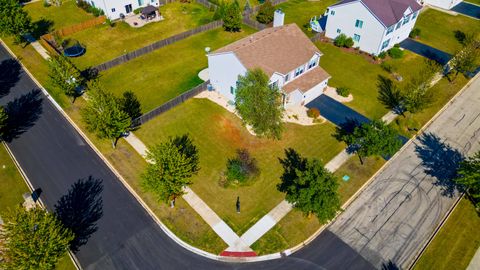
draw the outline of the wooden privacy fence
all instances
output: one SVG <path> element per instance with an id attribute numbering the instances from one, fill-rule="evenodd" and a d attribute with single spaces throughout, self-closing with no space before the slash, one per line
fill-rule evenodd
<path id="1" fill-rule="evenodd" d="M 139 49 L 133 51 L 120 56 L 109 61 L 93 67 L 99 71 L 104 71 L 121 64 L 156 50 L 199 33 L 218 28 L 222 26 L 223 22 L 220 20 L 218 20 L 187 31 L 156 42 Z"/>
<path id="2" fill-rule="evenodd" d="M 267 28 L 268 26 L 268 25 L 260 23 L 254 20 L 250 19 L 248 15 L 247 15 L 243 17 L 243 23 L 246 25 L 258 30 L 262 30 Z"/>
<path id="3" fill-rule="evenodd" d="M 70 35 L 95 26 L 98 25 L 103 24 L 106 20 L 106 16 L 100 16 L 90 20 L 77 24 L 60 29 L 55 31 L 58 35 L 62 37 Z"/>
<path id="4" fill-rule="evenodd" d="M 214 9 L 217 8 L 217 5 L 207 0 L 196 0 L 196 2 L 204 6 L 209 9 L 214 8 Z"/>
<path id="5" fill-rule="evenodd" d="M 58 55 L 62 53 L 56 48 L 56 47 L 54 44 L 54 40 L 53 35 L 49 34 L 46 34 L 41 36 L 39 42 L 50 54 L 51 55 Z"/>
<path id="6" fill-rule="evenodd" d="M 201 84 L 174 98 L 165 103 L 158 107 L 148 112 L 137 118 L 132 121 L 132 126 L 136 127 L 141 125 L 156 117 L 165 112 L 179 105 L 189 99 L 206 90 L 209 83 L 209 81 L 206 81 Z"/>

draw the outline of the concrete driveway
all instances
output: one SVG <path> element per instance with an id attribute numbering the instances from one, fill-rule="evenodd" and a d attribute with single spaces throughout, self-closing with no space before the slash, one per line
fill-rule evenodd
<path id="1" fill-rule="evenodd" d="M 474 18 L 480 19 L 480 6 L 470 3 L 466 2 L 462 2 L 460 3 L 451 9 L 451 10 Z"/>
<path id="2" fill-rule="evenodd" d="M 480 149 L 480 90 L 480 80 L 477 76 L 477 80 L 441 113 L 422 134 L 414 140 L 396 156 L 390 162 L 372 181 L 359 196 L 339 217 L 328 229 L 336 235 L 378 269 L 390 265 L 396 266 L 400 269 L 406 269 L 421 248 L 458 198 L 458 193 L 450 180 L 463 156 L 470 155 Z"/>
<path id="3" fill-rule="evenodd" d="M 341 103 L 326 95 L 323 94 L 318 97 L 312 101 L 305 105 L 309 108 L 315 108 L 319 109 L 321 115 L 329 121 L 338 126 L 342 126 L 344 124 L 349 121 L 354 120 L 361 124 L 361 123 L 365 123 L 370 121 L 368 118 L 359 113 L 347 106 Z"/>
<path id="4" fill-rule="evenodd" d="M 434 60 L 443 65 L 447 64 L 448 62 L 452 57 L 453 56 L 445 52 L 435 48 L 419 42 L 409 38 L 400 43 L 401 48 L 405 49 L 427 58 L 430 59 Z"/>

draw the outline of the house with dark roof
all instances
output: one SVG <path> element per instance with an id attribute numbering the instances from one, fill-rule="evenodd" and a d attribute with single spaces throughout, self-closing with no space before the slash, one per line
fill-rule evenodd
<path id="1" fill-rule="evenodd" d="M 248 70 L 259 68 L 263 70 L 270 79 L 270 85 L 278 86 L 283 95 L 283 103 L 285 107 L 303 105 L 311 101 L 323 93 L 327 85 L 330 75 L 318 65 L 322 54 L 296 24 L 288 24 L 262 30 L 208 54 L 208 66 L 210 81 L 213 88 L 229 100 L 234 101 L 238 77 L 244 76 Z"/>
<path id="2" fill-rule="evenodd" d="M 415 0 L 344 0 L 329 7 L 326 12 L 327 18 L 325 29 L 325 36 L 334 39 L 340 34 L 344 34 L 354 40 L 354 47 L 358 47 L 363 51 L 376 55 L 391 48 L 396 44 L 406 39 L 413 28 L 422 6 Z"/>

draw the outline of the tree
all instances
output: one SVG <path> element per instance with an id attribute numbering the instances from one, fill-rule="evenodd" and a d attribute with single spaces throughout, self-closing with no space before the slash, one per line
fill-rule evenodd
<path id="1" fill-rule="evenodd" d="M 431 84 L 433 79 L 437 73 L 441 71 L 441 66 L 436 62 L 432 60 L 426 60 L 424 64 L 417 74 L 412 77 L 409 82 L 407 82 L 403 91 L 403 104 L 405 111 L 410 111 L 408 112 L 415 113 L 420 112 L 432 104 L 434 100 L 432 91 L 431 90 Z"/>
<path id="2" fill-rule="evenodd" d="M 49 75 L 51 82 L 59 88 L 68 96 L 72 98 L 72 103 L 74 103 L 77 97 L 80 95 L 79 88 L 82 84 L 81 73 L 79 69 L 64 55 L 57 55 L 55 56 L 51 56 L 49 60 Z"/>
<path id="3" fill-rule="evenodd" d="M 132 120 L 141 116 L 142 115 L 140 102 L 133 91 L 125 91 L 123 94 L 122 98 L 119 99 L 120 106 L 122 110 L 128 114 Z"/>
<path id="4" fill-rule="evenodd" d="M 0 0 L 0 34 L 11 35 L 15 37 L 15 42 L 19 42 L 23 39 L 22 35 L 31 31 L 32 29 L 32 25 L 31 18 L 28 13 L 24 10 L 17 0 Z"/>
<path id="5" fill-rule="evenodd" d="M 480 42 L 472 38 L 465 38 L 465 45 L 462 50 L 458 51 L 453 57 L 450 62 L 450 66 L 453 71 L 455 71 L 455 75 L 453 79 L 454 81 L 460 72 L 466 76 L 475 71 L 477 67 L 477 63 L 480 59 Z"/>
<path id="6" fill-rule="evenodd" d="M 235 97 L 236 109 L 245 124 L 251 125 L 254 131 L 257 135 L 272 138 L 280 139 L 283 126 L 282 122 L 283 110 L 281 94 L 277 86 L 270 86 L 268 76 L 260 69 L 249 70 L 245 76 L 239 76 L 238 82 L 238 86 Z"/>
<path id="7" fill-rule="evenodd" d="M 379 74 L 377 83 L 378 91 L 378 99 L 382 105 L 384 105 L 387 109 L 392 110 L 397 113 L 399 113 L 403 115 L 404 111 L 402 107 L 402 103 L 403 97 L 401 91 L 398 87 L 392 80 L 380 75 Z"/>
<path id="8" fill-rule="evenodd" d="M 480 208 L 480 151 L 471 157 L 461 162 L 458 171 L 458 176 L 455 180 L 456 183 L 464 188 L 467 194 L 471 199 L 474 204 L 475 204 L 476 208 Z"/>
<path id="9" fill-rule="evenodd" d="M 362 157 L 366 157 L 374 155 L 393 155 L 401 146 L 401 142 L 396 131 L 391 127 L 387 125 L 382 120 L 374 120 L 372 121 L 353 128 L 353 132 L 342 134 L 341 139 L 346 142 L 353 151 L 357 153 L 362 164 L 363 164 Z"/>
<path id="10" fill-rule="evenodd" d="M 334 175 L 326 169 L 320 161 L 316 159 L 309 160 L 302 157 L 292 149 L 285 150 L 286 158 L 279 160 L 285 170 L 281 178 L 281 182 L 277 187 L 279 191 L 286 193 L 286 200 L 296 208 L 308 215 L 315 214 L 321 223 L 325 223 L 329 220 L 335 217 L 336 213 L 340 210 L 340 199 L 338 193 L 339 182 Z"/>
<path id="11" fill-rule="evenodd" d="M 198 151 L 192 140 L 186 135 L 178 137 L 170 138 L 165 142 L 152 147 L 147 154 L 147 159 L 151 161 L 142 177 L 142 184 L 145 189 L 152 192 L 157 196 L 159 200 L 167 202 L 170 200 L 174 202 L 176 197 L 181 196 L 184 188 L 192 183 L 191 177 L 199 171 L 199 160 Z"/>
<path id="12" fill-rule="evenodd" d="M 257 21 L 263 24 L 267 24 L 273 21 L 275 9 L 270 0 L 266 0 L 263 5 L 261 5 L 259 9 L 256 17 Z"/>
<path id="13" fill-rule="evenodd" d="M 115 148 L 117 142 L 124 132 L 129 131 L 131 124 L 131 118 L 127 113 L 123 111 L 116 97 L 111 93 L 104 90 L 97 86 L 96 88 L 89 92 L 89 94 L 86 107 L 81 112 L 83 118 L 89 131 L 97 133 L 97 137 L 111 139 L 112 141 L 112 147 Z"/>
<path id="14" fill-rule="evenodd" d="M 0 268 L 7 270 L 10 269 L 54 269 L 57 262 L 68 250 L 69 243 L 74 237 L 72 232 L 64 227 L 54 214 L 45 211 L 39 208 L 34 208 L 28 211 L 20 206 L 3 214 L 2 217 L 5 223 L 0 229 L 0 253 L 3 259 L 0 263 Z"/>
<path id="15" fill-rule="evenodd" d="M 242 22 L 242 18 L 241 9 L 237 0 L 235 0 L 235 1 L 229 4 L 224 4 L 226 5 L 224 11 L 223 18 L 222 16 L 223 22 L 223 26 L 225 30 L 225 31 L 234 32 L 239 32 L 241 29 Z"/>

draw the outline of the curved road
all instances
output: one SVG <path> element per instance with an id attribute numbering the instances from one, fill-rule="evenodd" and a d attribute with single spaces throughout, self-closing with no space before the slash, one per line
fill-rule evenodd
<path id="1" fill-rule="evenodd" d="M 92 177 L 103 179 L 103 216 L 97 223 L 98 229 L 79 250 L 76 255 L 83 269 L 296 269 L 376 269 L 389 261 L 402 266 L 411 259 L 419 247 L 411 247 L 409 243 L 420 243 L 425 240 L 444 215 L 446 208 L 455 200 L 451 198 L 443 199 L 440 188 L 431 178 L 418 176 L 421 161 L 417 158 L 410 158 L 416 149 L 407 149 L 391 162 L 389 166 L 373 180 L 371 184 L 329 229 L 325 231 L 307 247 L 288 257 L 271 261 L 252 263 L 226 263 L 209 260 L 185 250 L 170 239 L 161 229 L 63 116 L 43 94 L 39 93 L 37 87 L 28 75 L 10 62 L 11 56 L 0 46 L 0 105 L 7 105 L 16 117 L 16 133 L 6 142 L 35 188 L 42 189 L 41 198 L 50 210 L 78 179 Z M 471 114 L 480 114 L 478 106 L 460 104 L 455 112 L 468 109 L 468 116 L 460 119 L 448 120 L 453 116 L 445 115 L 446 121 L 440 121 L 445 131 L 456 123 L 458 130 L 469 124 L 471 128 L 461 135 L 444 139 L 455 139 L 456 145 L 465 145 L 465 141 L 472 141 L 468 150 L 478 149 L 478 130 L 480 117 L 474 118 Z M 463 99 L 479 102 L 480 94 L 472 95 Z M 414 230 L 419 223 L 423 226 Z"/>

